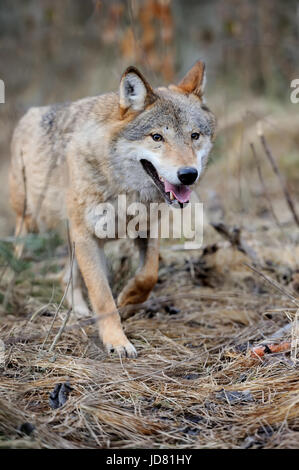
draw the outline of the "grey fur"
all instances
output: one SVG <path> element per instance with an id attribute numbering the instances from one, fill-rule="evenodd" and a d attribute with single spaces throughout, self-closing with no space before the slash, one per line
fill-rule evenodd
<path id="1" fill-rule="evenodd" d="M 175 98 L 168 92 L 160 92 L 154 107 L 146 110 L 140 114 L 122 131 L 121 136 L 130 141 L 135 141 L 142 140 L 145 136 L 149 135 L 154 131 L 165 126 L 169 126 L 173 128 L 179 138 L 183 136 L 183 130 L 187 123 L 192 127 L 197 127 L 201 133 L 208 136 L 213 136 L 215 129 L 215 121 L 214 117 L 210 111 L 205 105 L 201 105 L 200 99 L 196 102 L 190 103 L 190 106 L 186 106 L 185 100 L 188 100 L 183 96 L 179 96 Z"/>

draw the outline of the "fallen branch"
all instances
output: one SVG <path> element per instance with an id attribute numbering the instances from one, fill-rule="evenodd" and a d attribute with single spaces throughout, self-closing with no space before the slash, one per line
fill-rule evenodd
<path id="1" fill-rule="evenodd" d="M 230 242 L 232 246 L 236 248 L 240 251 L 245 254 L 250 258 L 251 258 L 254 263 L 258 265 L 262 265 L 261 264 L 258 259 L 258 257 L 254 250 L 245 243 L 241 238 L 241 231 L 240 227 L 230 227 L 223 223 L 211 223 L 211 226 L 224 238 Z"/>

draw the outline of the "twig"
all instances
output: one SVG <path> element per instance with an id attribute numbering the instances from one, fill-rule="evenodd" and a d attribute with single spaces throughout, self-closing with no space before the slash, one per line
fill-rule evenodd
<path id="1" fill-rule="evenodd" d="M 262 187 L 264 196 L 268 204 L 271 213 L 274 220 L 279 228 L 282 230 L 281 225 L 274 211 L 273 206 L 266 187 L 262 174 L 260 163 L 256 153 L 256 151 L 253 143 L 251 141 L 250 145 L 252 152 L 256 165 L 260 182 Z"/>
<path id="2" fill-rule="evenodd" d="M 60 328 L 49 349 L 49 353 L 53 351 L 56 345 L 65 329 L 71 313 L 73 310 L 74 301 L 73 288 L 73 265 L 75 257 L 75 244 L 73 241 L 73 247 L 71 244 L 71 240 L 68 221 L 67 224 L 67 237 L 69 250 L 70 264 L 70 272 L 69 281 L 66 290 L 66 294 L 70 285 L 71 285 L 71 300 L 72 298 L 71 306 L 67 312 L 63 323 Z"/>
<path id="3" fill-rule="evenodd" d="M 240 251 L 244 253 L 252 259 L 255 264 L 261 265 L 257 255 L 254 250 L 245 243 L 241 238 L 241 229 L 238 227 L 230 227 L 222 223 L 211 223 L 211 225 L 220 235 L 231 243 L 231 245 L 235 247 Z"/>
<path id="4" fill-rule="evenodd" d="M 32 315 L 29 320 L 28 323 L 33 322 L 38 315 L 42 312 L 47 310 L 47 309 L 52 303 L 52 302 L 54 295 L 54 288 L 53 286 L 51 298 L 49 302 L 36 310 Z"/>
<path id="5" fill-rule="evenodd" d="M 295 322 L 290 322 L 283 327 L 278 330 L 272 335 L 271 336 L 268 340 L 269 341 L 277 340 L 281 338 L 293 328 L 293 323 Z"/>
<path id="6" fill-rule="evenodd" d="M 67 323 L 70 317 L 73 307 L 70 307 L 66 314 L 65 318 L 62 325 L 61 326 L 50 347 L 48 352 L 52 352 L 54 349 L 61 336 L 65 329 Z"/>
<path id="7" fill-rule="evenodd" d="M 255 272 L 264 279 L 275 288 L 281 292 L 279 293 L 281 293 L 286 296 L 298 307 L 299 307 L 299 303 L 297 299 L 290 293 L 285 289 L 283 288 L 277 283 L 272 279 L 265 275 L 259 271 L 254 267 L 246 263 L 243 264 L 248 267 L 250 269 Z"/>
<path id="8" fill-rule="evenodd" d="M 51 331 L 52 331 L 53 326 L 58 314 L 67 294 L 69 288 L 73 281 L 72 282 L 73 272 L 73 266 L 75 255 L 75 245 L 73 242 L 73 245 L 70 257 L 71 257 L 70 268 L 70 274 L 64 293 L 62 298 L 58 306 L 52 321 L 48 332 L 44 341 L 42 345 L 43 350 L 44 346 L 48 339 Z"/>
<path id="9" fill-rule="evenodd" d="M 265 151 L 265 153 L 269 160 L 271 165 L 274 172 L 277 176 L 281 185 L 284 194 L 286 199 L 287 204 L 293 216 L 294 220 L 298 227 L 299 227 L 299 217 L 295 209 L 295 206 L 292 199 L 287 187 L 272 153 L 262 132 L 261 130 L 260 133 L 260 139 L 263 147 Z"/>

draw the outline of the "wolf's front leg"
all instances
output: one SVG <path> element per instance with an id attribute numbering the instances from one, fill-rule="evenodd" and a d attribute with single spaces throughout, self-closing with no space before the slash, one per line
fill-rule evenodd
<path id="1" fill-rule="evenodd" d="M 137 238 L 136 241 L 139 247 L 140 253 L 140 264 L 139 269 L 135 277 L 131 279 L 118 296 L 118 305 L 122 307 L 131 304 L 136 304 L 144 302 L 148 297 L 156 283 L 158 278 L 159 256 L 159 238 Z"/>
<path id="2" fill-rule="evenodd" d="M 87 287 L 92 306 L 99 319 L 99 333 L 105 348 L 109 352 L 116 351 L 120 356 L 136 357 L 137 353 L 134 347 L 128 340 L 122 328 L 120 318 L 107 280 L 104 254 L 103 250 L 99 245 L 98 240 L 85 229 L 72 227 L 72 238 L 75 243 L 75 249 L 76 255 L 80 269 Z"/>

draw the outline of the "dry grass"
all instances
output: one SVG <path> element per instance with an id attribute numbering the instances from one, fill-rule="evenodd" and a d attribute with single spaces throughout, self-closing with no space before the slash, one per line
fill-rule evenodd
<path id="1" fill-rule="evenodd" d="M 48 351 L 55 334 L 53 330 L 43 350 L 42 343 L 50 326 L 55 308 L 49 304 L 45 315 L 41 313 L 29 322 L 32 313 L 43 305 L 38 296 L 33 298 L 29 283 L 26 297 L 24 290 L 25 280 L 14 287 L 14 300 L 22 298 L 17 314 L 2 317 L 2 337 L 6 343 L 6 363 L 1 375 L 0 428 L 0 446 L 11 447 L 75 448 L 79 447 L 146 448 L 200 448 L 298 447 L 299 388 L 298 371 L 287 354 L 269 355 L 263 360 L 251 358 L 248 351 L 249 345 L 258 344 L 288 322 L 295 315 L 289 300 L 258 279 L 242 265 L 245 255 L 236 253 L 231 247 L 219 248 L 218 259 L 226 259 L 226 268 L 233 262 L 234 270 L 224 283 L 219 282 L 223 273 L 223 264 L 218 265 L 215 253 L 203 261 L 211 276 L 197 270 L 204 259 L 197 254 L 186 260 L 186 254 L 173 254 L 166 246 L 162 252 L 160 279 L 152 298 L 157 301 L 153 306 L 142 309 L 125 322 L 125 330 L 139 351 L 138 360 L 121 360 L 105 356 L 97 339 L 94 325 L 78 327 L 78 320 L 74 318 L 58 344 L 54 355 Z M 73 389 L 66 404 L 60 409 L 52 410 L 49 404 L 49 395 L 57 383 L 70 381 Z M 17 429 L 24 422 L 35 424 L 36 430 L 29 438 L 18 434 Z M 165 311 L 165 302 L 158 303 L 167 294 L 171 299 L 167 304 L 178 308 L 181 312 L 171 315 Z M 231 401 L 228 394 L 232 391 L 241 392 L 239 402 Z M 56 323 L 56 330 L 62 324 L 66 311 L 60 313 Z M 203 280 L 206 285 L 211 278 L 215 287 L 198 286 Z M 190 270 L 190 262 L 195 267 L 194 272 Z"/>

